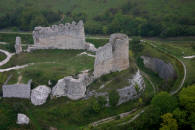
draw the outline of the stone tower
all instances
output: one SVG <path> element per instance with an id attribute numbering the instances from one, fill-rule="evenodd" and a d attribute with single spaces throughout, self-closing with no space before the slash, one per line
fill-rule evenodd
<path id="1" fill-rule="evenodd" d="M 96 55 L 94 69 L 94 77 L 97 78 L 98 78 L 103 75 L 112 72 L 121 71 L 127 69 L 129 66 L 129 40 L 127 35 L 118 33 L 116 34 L 112 34 L 108 43 L 102 47 L 98 48 Z"/>

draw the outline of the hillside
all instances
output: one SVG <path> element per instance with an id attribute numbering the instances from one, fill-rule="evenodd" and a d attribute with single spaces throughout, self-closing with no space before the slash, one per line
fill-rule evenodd
<path id="1" fill-rule="evenodd" d="M 195 5 L 195 1 L 191 0 L 184 1 L 184 0 L 142 0 L 75 0 L 60 0 L 56 1 L 50 0 L 10 0 L 8 1 L 4 0 L 0 0 L 0 28 L 2 29 L 10 27 L 16 27 L 12 30 L 17 31 L 18 29 L 18 25 L 20 30 L 27 31 L 32 30 L 34 26 L 40 25 L 45 26 L 50 25 L 54 23 L 59 23 L 69 22 L 73 20 L 77 21 L 82 18 L 85 22 L 86 28 L 86 32 L 92 34 L 109 34 L 115 32 L 122 32 L 126 33 L 130 35 L 153 36 L 160 36 L 164 37 L 175 36 L 184 36 L 195 35 L 195 16 L 194 18 L 195 11 L 194 7 Z"/>

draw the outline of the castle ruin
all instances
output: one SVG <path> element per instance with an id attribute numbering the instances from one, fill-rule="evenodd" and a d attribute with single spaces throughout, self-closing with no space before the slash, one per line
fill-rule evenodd
<path id="1" fill-rule="evenodd" d="M 34 45 L 30 46 L 29 45 L 29 50 L 42 49 L 87 49 L 91 46 L 90 45 L 89 43 L 86 43 L 85 38 L 84 26 L 83 21 L 80 21 L 77 23 L 73 21 L 72 24 L 68 23 L 65 24 L 53 25 L 50 27 L 35 27 L 33 34 Z"/>
<path id="2" fill-rule="evenodd" d="M 129 66 L 129 40 L 127 35 L 118 33 L 116 34 L 112 34 L 108 43 L 102 47 L 98 48 L 96 52 L 96 55 L 94 69 L 94 77 L 97 78 L 101 77 L 102 75 L 107 74 L 111 72 L 121 71 L 127 69 Z"/>

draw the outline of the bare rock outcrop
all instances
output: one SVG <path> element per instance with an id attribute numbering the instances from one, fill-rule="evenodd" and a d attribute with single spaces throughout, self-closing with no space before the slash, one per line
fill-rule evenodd
<path id="1" fill-rule="evenodd" d="M 16 37 L 15 47 L 16 53 L 17 54 L 21 53 L 22 51 L 21 41 L 21 37 Z"/>
<path id="2" fill-rule="evenodd" d="M 17 116 L 17 122 L 16 123 L 20 125 L 22 125 L 27 124 L 25 125 L 29 124 L 30 120 L 25 114 L 23 114 L 19 113 Z"/>
<path id="3" fill-rule="evenodd" d="M 108 43 L 102 47 L 98 48 L 96 52 L 96 56 L 94 68 L 94 77 L 97 78 L 98 78 L 103 75 L 112 72 L 121 71 L 127 69 L 129 66 L 129 40 L 127 35 L 118 33 L 116 34 L 112 34 Z"/>
<path id="4" fill-rule="evenodd" d="M 86 86 L 90 84 L 91 83 L 93 79 L 91 79 L 88 73 L 88 71 L 83 71 L 82 73 L 78 75 L 78 77 L 73 78 L 72 76 L 68 76 L 64 78 L 59 80 L 57 84 L 53 87 L 52 92 L 51 98 L 56 97 L 66 96 L 70 99 L 73 100 L 77 100 L 84 97 L 85 95 L 86 90 Z"/>
<path id="5" fill-rule="evenodd" d="M 46 101 L 51 91 L 51 88 L 48 87 L 44 85 L 42 85 L 37 87 L 33 89 L 32 88 L 31 99 L 32 104 L 37 105 L 41 105 L 45 103 L 46 103 Z"/>
<path id="6" fill-rule="evenodd" d="M 3 97 L 8 98 L 24 98 L 28 99 L 30 98 L 31 86 L 31 81 L 33 80 L 29 80 L 28 83 L 29 84 L 19 84 L 7 85 L 7 83 L 6 83 L 2 86 L 3 92 Z"/>
<path id="7" fill-rule="evenodd" d="M 142 76 L 140 73 L 140 71 L 138 70 L 135 75 L 134 75 L 132 79 L 129 79 L 129 83 L 130 85 L 125 87 L 121 89 L 119 89 L 117 90 L 119 94 L 120 97 L 117 105 L 119 105 L 123 103 L 128 102 L 128 101 L 136 98 L 140 96 L 141 92 L 144 91 L 145 86 L 143 77 Z"/>
<path id="8" fill-rule="evenodd" d="M 167 81 L 171 79 L 174 79 L 177 75 L 174 69 L 174 68 L 171 63 L 166 63 L 162 60 L 157 58 L 154 58 L 146 56 L 141 56 L 141 57 L 143 60 L 144 66 L 149 69 L 151 69 L 151 70 L 159 75 L 159 77 Z"/>

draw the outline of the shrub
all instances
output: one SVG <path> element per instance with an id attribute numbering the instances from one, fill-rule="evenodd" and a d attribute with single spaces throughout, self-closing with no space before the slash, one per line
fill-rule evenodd
<path id="1" fill-rule="evenodd" d="M 109 94 L 109 102 L 111 106 L 116 106 L 118 102 L 120 97 L 119 96 L 118 92 L 116 90 L 112 90 Z"/>

